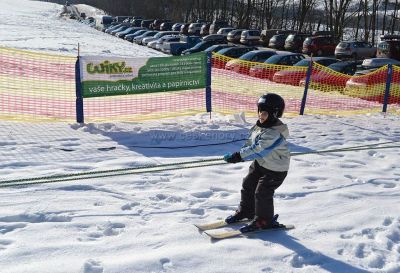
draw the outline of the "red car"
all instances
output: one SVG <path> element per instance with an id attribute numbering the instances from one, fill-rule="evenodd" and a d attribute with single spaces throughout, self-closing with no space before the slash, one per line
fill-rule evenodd
<path id="1" fill-rule="evenodd" d="M 306 58 L 293 65 L 293 67 L 283 70 L 276 72 L 273 77 L 272 80 L 277 83 L 287 84 L 296 86 L 300 85 L 300 81 L 306 77 L 308 67 L 310 64 L 311 58 Z M 334 58 L 322 57 L 316 57 L 311 59 L 312 61 L 321 65 L 326 66 L 330 65 L 338 61 L 338 60 Z"/>
<path id="2" fill-rule="evenodd" d="M 375 101 L 381 103 L 383 103 L 386 86 L 387 74 L 387 64 L 391 64 L 399 66 L 400 62 L 396 60 L 384 58 L 372 58 L 364 60 L 362 66 L 369 69 L 356 72 L 346 83 L 344 91 L 344 94 L 349 96 L 356 97 L 371 101 Z M 393 70 L 390 90 L 389 103 L 400 103 L 400 73 L 399 69 L 395 68 Z"/>
<path id="3" fill-rule="evenodd" d="M 328 91 L 342 91 L 345 87 L 346 83 L 349 79 L 356 71 L 358 62 L 350 61 L 341 61 L 329 65 L 326 69 L 322 69 L 318 72 L 313 74 L 310 78 L 309 84 L 310 88 Z M 300 81 L 300 85 L 304 86 L 306 79 L 304 78 Z"/>
<path id="4" fill-rule="evenodd" d="M 276 72 L 286 68 L 287 66 L 291 66 L 303 59 L 305 59 L 303 55 L 298 53 L 284 52 L 277 52 L 277 54 L 272 56 L 266 60 L 263 64 L 256 65 L 250 68 L 249 74 L 250 76 L 265 79 L 272 80 L 272 78 L 275 73 Z"/>
<path id="5" fill-rule="evenodd" d="M 253 50 L 243 55 L 238 59 L 232 60 L 226 63 L 225 69 L 235 71 L 235 72 L 248 75 L 251 67 L 255 65 L 257 64 L 255 63 L 262 63 L 267 59 L 272 56 L 276 54 L 276 51 L 270 50 Z"/>
<path id="6" fill-rule="evenodd" d="M 329 35 L 327 36 L 315 36 L 306 38 L 303 43 L 302 53 L 314 56 L 329 56 L 334 55 L 337 43 L 334 38 L 334 37 Z"/>

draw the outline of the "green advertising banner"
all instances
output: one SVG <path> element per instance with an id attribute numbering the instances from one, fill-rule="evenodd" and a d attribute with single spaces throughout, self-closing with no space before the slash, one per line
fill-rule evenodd
<path id="1" fill-rule="evenodd" d="M 83 56 L 79 58 L 80 67 L 81 91 L 84 98 L 104 96 L 110 96 L 132 94 L 137 94 L 205 88 L 207 76 L 207 57 L 206 53 L 202 52 L 183 56 L 169 57 L 135 58 L 103 57 Z"/>

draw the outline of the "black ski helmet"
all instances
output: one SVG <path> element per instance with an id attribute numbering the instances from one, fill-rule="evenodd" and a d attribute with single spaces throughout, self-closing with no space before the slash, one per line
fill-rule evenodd
<path id="1" fill-rule="evenodd" d="M 264 111 L 268 112 L 268 114 L 274 116 L 272 117 L 278 118 L 282 117 L 285 108 L 285 104 L 284 100 L 280 95 L 273 93 L 268 93 L 266 94 L 261 96 L 258 101 L 258 111 Z"/>

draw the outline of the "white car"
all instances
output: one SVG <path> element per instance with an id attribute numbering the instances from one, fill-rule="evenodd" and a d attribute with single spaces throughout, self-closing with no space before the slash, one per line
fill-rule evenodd
<path id="1" fill-rule="evenodd" d="M 151 42 L 157 40 L 162 37 L 168 35 L 179 34 L 179 32 L 177 31 L 161 31 L 159 32 L 153 36 L 144 38 L 142 41 L 142 45 L 147 45 Z"/>

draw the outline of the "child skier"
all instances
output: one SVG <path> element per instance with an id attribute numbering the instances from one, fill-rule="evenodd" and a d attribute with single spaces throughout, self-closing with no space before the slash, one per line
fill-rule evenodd
<path id="1" fill-rule="evenodd" d="M 273 196 L 275 191 L 283 182 L 286 176 L 289 168 L 290 156 L 286 139 L 289 134 L 288 127 L 279 119 L 282 115 L 285 107 L 285 103 L 282 97 L 273 93 L 267 93 L 259 98 L 258 103 L 258 119 L 255 125 L 250 129 L 249 138 L 239 152 L 224 155 L 224 160 L 229 163 L 235 163 L 254 159 L 249 168 L 249 172 L 243 180 L 241 192 L 241 200 L 238 208 L 235 213 L 224 220 L 228 223 L 234 223 L 246 218 L 252 220 L 248 225 L 243 228 L 243 231 L 251 231 L 274 227 L 274 222 L 273 217 L 274 213 Z"/>

